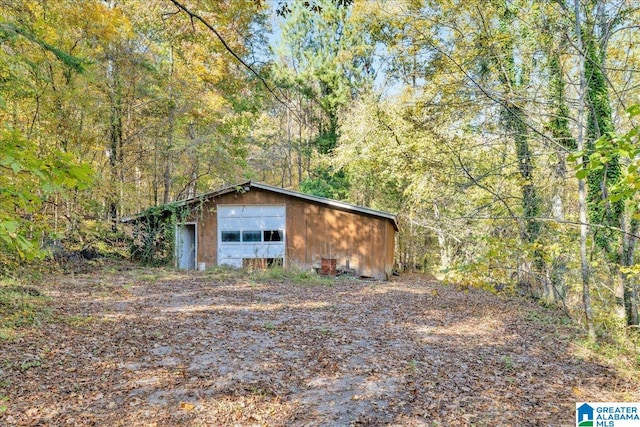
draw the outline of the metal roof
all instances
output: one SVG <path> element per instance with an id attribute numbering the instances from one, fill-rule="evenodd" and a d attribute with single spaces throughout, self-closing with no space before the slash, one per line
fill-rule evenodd
<path id="1" fill-rule="evenodd" d="M 396 231 L 399 231 L 396 215 L 390 213 L 331 199 L 312 195 L 296 191 L 251 181 L 241 183 L 225 187 L 187 199 L 181 200 L 172 204 L 175 206 L 184 206 L 217 197 L 232 192 L 248 192 L 251 188 L 255 188 L 305 200 L 332 207 L 341 210 L 349 212 L 354 212 L 387 219 L 391 221 Z M 128 217 L 122 218 L 121 222 L 131 222 L 144 216 L 144 212 Z"/>

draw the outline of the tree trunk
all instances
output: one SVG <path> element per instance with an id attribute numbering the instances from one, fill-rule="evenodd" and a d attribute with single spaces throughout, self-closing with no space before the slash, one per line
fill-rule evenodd
<path id="1" fill-rule="evenodd" d="M 552 294 L 550 285 L 546 279 L 544 258 L 538 246 L 541 229 L 541 223 L 537 218 L 540 213 L 541 203 L 534 184 L 534 164 L 529 142 L 530 137 L 526 122 L 527 117 L 523 108 L 516 104 L 517 93 L 513 90 L 519 86 L 516 77 L 516 63 L 513 52 L 513 40 L 510 33 L 513 22 L 513 15 L 508 6 L 505 2 L 500 20 L 500 32 L 506 37 L 502 50 L 502 62 L 498 59 L 498 66 L 500 70 L 499 79 L 507 93 L 502 106 L 501 117 L 505 130 L 511 133 L 514 142 L 518 163 L 518 168 L 522 183 L 521 187 L 522 197 L 523 218 L 525 226 L 521 233 L 521 239 L 528 247 L 533 248 L 533 272 L 528 272 L 541 282 L 543 297 L 550 298 Z"/>
<path id="2" fill-rule="evenodd" d="M 109 159 L 110 181 L 111 187 L 109 191 L 107 204 L 108 206 L 108 218 L 112 225 L 112 231 L 117 232 L 117 222 L 119 207 L 119 185 L 120 175 L 119 170 L 121 166 L 120 161 L 123 158 L 121 153 L 123 133 L 122 132 L 122 97 L 117 66 L 114 60 L 110 57 L 107 67 L 107 77 L 110 90 L 110 116 L 108 153 Z"/>
<path id="3" fill-rule="evenodd" d="M 165 161 L 163 175 L 163 204 L 169 203 L 170 199 L 170 194 L 172 179 L 172 155 L 171 153 L 173 146 L 174 121 L 175 117 L 174 111 L 175 109 L 171 99 L 168 114 L 168 131 L 164 155 Z"/>
<path id="4" fill-rule="evenodd" d="M 621 312 L 617 315 L 621 318 L 626 320 L 626 325 L 638 325 L 638 320 L 635 291 L 635 285 L 632 278 L 627 272 L 623 271 L 620 278 L 620 288 L 616 294 L 616 301 L 618 304 L 618 296 L 621 296 L 621 306 L 617 307 Z M 621 259 L 623 267 L 630 267 L 634 265 L 634 256 L 637 239 L 635 236 L 640 228 L 640 221 L 632 218 L 628 232 L 624 235 L 623 242 L 623 249 Z"/>
<path id="5" fill-rule="evenodd" d="M 588 185 L 588 204 L 590 221 L 614 228 L 599 228 L 594 236 L 595 244 L 601 249 L 612 259 L 616 257 L 617 248 L 621 248 L 622 243 L 619 233 L 615 228 L 621 227 L 624 208 L 624 200 L 619 200 L 612 203 L 609 199 L 609 188 L 616 185 L 621 180 L 621 171 L 619 156 L 615 155 L 610 158 L 604 168 L 590 170 L 587 177 Z M 595 38 L 594 34 L 588 34 L 584 42 L 585 61 L 584 70 L 586 78 L 588 107 L 587 130 L 585 145 L 587 156 L 596 151 L 595 143 L 598 138 L 612 134 L 614 129 L 606 79 L 603 69 L 602 53 L 597 51 Z"/>
<path id="6" fill-rule="evenodd" d="M 631 311 L 630 315 L 631 317 L 631 324 L 636 326 L 640 325 L 640 317 L 638 311 L 638 305 L 639 291 L 637 283 L 635 280 L 631 287 L 631 300 L 632 302 L 630 307 Z"/>
<path id="7" fill-rule="evenodd" d="M 122 91 L 118 64 L 116 59 L 117 53 L 117 48 L 109 45 L 107 55 L 107 68 L 106 72 L 107 84 L 109 91 L 110 111 L 109 134 L 109 144 L 107 148 L 109 160 L 109 171 L 110 186 L 107 197 L 107 205 L 108 219 L 111 223 L 112 231 L 117 233 L 117 223 L 120 201 L 119 182 L 121 178 L 121 174 L 119 170 L 122 166 L 123 153 L 121 152 L 123 147 L 123 128 L 122 119 L 123 115 L 122 98 Z M 107 5 L 112 10 L 115 6 L 115 0 L 110 0 Z"/>
<path id="8" fill-rule="evenodd" d="M 157 136 L 154 140 L 154 145 L 153 168 L 153 178 L 152 187 L 154 206 L 158 206 L 159 200 L 159 193 L 158 162 L 158 153 L 159 149 L 158 145 L 158 139 Z"/>
<path id="9" fill-rule="evenodd" d="M 597 339 L 593 322 L 593 316 L 590 297 L 589 276 L 589 267 L 587 255 L 587 241 L 588 233 L 585 180 L 579 178 L 579 216 L 581 225 L 580 228 L 580 250 L 583 306 L 585 313 L 585 320 L 589 339 L 593 341 Z M 584 149 L 583 129 L 584 103 L 584 95 L 586 83 L 584 66 L 585 60 L 582 43 L 581 25 L 580 0 L 574 0 L 575 25 L 576 37 L 576 45 L 578 51 L 580 79 L 579 86 L 578 118 L 577 122 L 578 134 L 576 142 L 579 152 Z M 578 159 L 578 166 L 581 168 L 584 160 L 582 156 Z"/>
<path id="10" fill-rule="evenodd" d="M 588 205 L 590 222 L 605 225 L 594 234 L 594 241 L 598 248 L 604 251 L 610 262 L 617 264 L 612 268 L 619 272 L 615 279 L 615 314 L 622 323 L 628 319 L 625 299 L 630 295 L 626 291 L 628 279 L 622 269 L 627 263 L 627 253 L 629 249 L 629 242 L 626 235 L 621 235 L 617 229 L 618 227 L 625 231 L 628 226 L 624 217 L 624 200 L 611 201 L 609 197 L 609 189 L 619 183 L 622 177 L 619 155 L 612 155 L 603 169 L 590 169 L 587 177 L 588 185 Z M 612 109 L 609 97 L 608 83 L 604 68 L 606 56 L 609 23 L 607 19 L 604 2 L 599 0 L 594 5 L 596 14 L 595 21 L 585 25 L 590 31 L 583 36 L 584 70 L 586 76 L 588 109 L 587 124 L 587 136 L 585 146 L 588 156 L 596 151 L 596 141 L 602 137 L 608 138 L 614 132 L 615 128 L 612 118 Z"/>
<path id="11" fill-rule="evenodd" d="M 172 89 L 173 69 L 173 48 L 170 48 L 169 53 L 170 70 L 169 71 L 169 85 L 168 114 L 168 125 L 166 143 L 164 154 L 165 162 L 163 176 L 163 204 L 169 203 L 170 199 L 170 193 L 172 181 L 172 168 L 173 156 L 172 154 L 174 134 L 175 114 L 176 107 Z"/>
<path id="12" fill-rule="evenodd" d="M 576 149 L 576 143 L 569 128 L 569 110 L 566 95 L 565 84 L 560 53 L 566 50 L 566 36 L 562 36 L 558 48 L 552 48 L 549 52 L 549 65 L 551 100 L 553 109 L 555 114 L 549 124 L 555 144 L 555 149 L 557 161 L 553 171 L 555 180 L 553 187 L 553 198 L 552 217 L 561 222 L 565 220 L 563 194 L 563 190 L 566 186 L 567 167 L 566 162 L 567 152 L 571 151 Z M 552 299 L 564 305 L 567 287 L 564 276 L 568 270 L 567 263 L 569 255 L 561 252 L 552 262 L 548 279 L 552 289 Z M 555 243 L 560 243 L 556 238 Z"/>
<path id="13" fill-rule="evenodd" d="M 188 148 L 189 156 L 187 156 L 191 159 L 192 165 L 189 184 L 186 190 L 186 198 L 194 198 L 197 194 L 197 186 L 199 167 L 199 162 L 197 153 L 195 124 L 191 122 L 188 127 L 189 139 L 189 150 Z"/>

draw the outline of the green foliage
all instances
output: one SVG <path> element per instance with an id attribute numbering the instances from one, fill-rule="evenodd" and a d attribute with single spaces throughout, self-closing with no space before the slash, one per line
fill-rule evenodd
<path id="1" fill-rule="evenodd" d="M 503 355 L 501 358 L 504 368 L 508 371 L 514 370 L 515 366 L 514 361 L 510 355 Z"/>
<path id="2" fill-rule="evenodd" d="M 540 273 L 530 268 L 524 269 L 521 264 L 523 260 L 530 260 L 547 253 L 547 249 L 538 243 L 524 245 L 517 233 L 497 235 L 475 238 L 475 250 L 471 259 L 457 259 L 445 274 L 445 281 L 465 287 L 473 287 L 496 293 L 540 296 Z M 509 225 L 503 222 L 504 226 Z"/>
<path id="3" fill-rule="evenodd" d="M 551 312 L 546 309 L 542 307 L 539 309 L 535 309 L 527 311 L 526 318 L 531 321 L 547 326 L 569 326 L 572 324 L 572 320 L 566 313 L 562 315 L 557 312 Z"/>
<path id="4" fill-rule="evenodd" d="M 321 168 L 316 171 L 313 178 L 306 179 L 300 183 L 300 190 L 305 193 L 317 196 L 322 197 L 340 200 L 344 200 L 348 194 L 349 183 L 346 175 L 343 171 L 333 172 L 326 168 Z"/>
<path id="5" fill-rule="evenodd" d="M 301 93 L 317 101 L 330 120 L 329 129 L 333 128 L 337 117 L 338 109 L 346 104 L 351 98 L 351 90 L 361 90 L 368 79 L 366 68 L 374 49 L 366 40 L 366 34 L 362 32 L 353 18 L 353 7 L 341 5 L 331 0 L 322 0 L 317 2 L 317 8 L 310 9 L 300 2 L 294 2 L 282 25 L 282 45 L 277 49 L 277 53 L 289 67 L 280 69 L 282 80 L 298 87 Z"/>
<path id="6" fill-rule="evenodd" d="M 28 359 L 21 362 L 19 368 L 23 372 L 33 368 L 41 367 L 42 363 L 39 359 L 30 360 Z"/>
<path id="7" fill-rule="evenodd" d="M 269 331 L 273 331 L 276 329 L 276 325 L 272 322 L 270 321 L 266 321 L 263 326 L 264 328 L 265 329 Z"/>
<path id="8" fill-rule="evenodd" d="M 514 142 L 521 182 L 523 216 L 525 224 L 523 235 L 526 244 L 531 244 L 538 240 L 541 230 L 541 223 L 536 220 L 541 211 L 541 201 L 533 181 L 535 167 L 530 142 L 529 129 L 527 125 L 528 118 L 525 110 L 513 101 L 523 85 L 523 80 L 528 80 L 526 63 L 517 68 L 514 50 L 515 33 L 513 33 L 514 21 L 516 13 L 506 4 L 501 7 L 499 29 L 501 50 L 495 60 L 498 73 L 497 79 L 501 82 L 505 94 L 500 113 L 502 125 L 511 135 Z M 491 51 L 486 53 L 488 55 L 492 55 Z"/>
<path id="9" fill-rule="evenodd" d="M 0 40 L 15 40 L 16 36 L 19 35 L 38 45 L 47 51 L 51 52 L 58 60 L 78 73 L 81 73 L 85 71 L 89 62 L 69 54 L 58 47 L 48 43 L 33 32 L 21 25 L 9 22 L 0 22 Z"/>
<path id="10" fill-rule="evenodd" d="M 73 165 L 89 164 L 96 173 L 91 186 L 65 186 L 64 190 L 47 188 L 47 182 L 18 192 L 35 196 L 25 202 L 34 208 L 22 209 L 9 219 L 0 217 L 0 264 L 12 264 L 41 257 L 40 245 L 55 240 L 71 241 L 75 246 L 98 245 L 97 239 L 110 245 L 112 236 L 84 230 L 87 223 L 92 226 L 110 216 L 115 231 L 117 218 L 166 200 L 182 199 L 227 182 L 234 182 L 244 173 L 247 144 L 254 116 L 263 104 L 264 94 L 246 74 L 235 66 L 219 41 L 205 32 L 194 31 L 188 18 L 177 13 L 166 20 L 159 19 L 165 6 L 159 1 L 97 2 L 15 0 L 3 6 L 0 21 L 0 122 L 11 124 L 11 130 L 28 142 L 26 154 L 50 163 L 50 171 L 62 170 L 62 163 Z M 226 35 L 229 46 L 241 56 L 248 54 L 258 36 L 264 38 L 265 8 L 240 2 L 227 4 L 213 2 L 198 12 L 216 17 L 214 26 Z M 12 164 L 2 163 L 0 170 L 0 212 L 14 212 L 5 199 L 19 196 L 5 192 L 19 185 L 5 186 L 4 168 L 12 169 Z M 17 174 L 19 180 L 27 176 L 26 169 Z M 231 35 L 244 34 L 241 40 Z M 57 176 L 47 181 L 63 180 Z"/>
<path id="11" fill-rule="evenodd" d="M 307 180 L 302 173 L 302 160 L 298 165 L 298 181 L 303 191 L 320 196 L 344 199 L 349 181 L 343 174 L 326 171 L 326 163 L 333 155 L 339 139 L 339 118 L 344 107 L 372 84 L 370 69 L 374 47 L 367 39 L 367 33 L 362 30 L 354 4 L 321 0 L 314 2 L 313 8 L 301 1 L 288 4 L 281 23 L 282 36 L 275 50 L 276 62 L 272 75 L 278 86 L 286 88 L 292 99 L 300 99 L 299 108 L 296 112 L 298 124 L 302 129 L 297 133 L 301 137 L 304 131 L 308 136 L 306 141 L 298 141 L 299 156 L 308 158 Z M 310 164 L 313 157 L 319 161 L 315 164 Z M 291 138 L 291 132 L 286 138 Z"/>
<path id="12" fill-rule="evenodd" d="M 23 286 L 14 281 L 3 279 L 0 283 L 0 341 L 13 339 L 21 328 L 32 326 L 37 324 L 47 317 L 49 313 L 46 305 L 48 298 L 44 297 L 35 289 Z"/>
<path id="13" fill-rule="evenodd" d="M 588 177 L 597 174 L 604 177 L 610 168 L 616 168 L 620 170 L 620 177 L 608 186 L 608 192 L 596 207 L 600 211 L 623 209 L 625 201 L 629 201 L 630 231 L 637 230 L 637 222 L 640 218 L 640 210 L 637 205 L 638 196 L 640 189 L 640 176 L 638 172 L 640 165 L 640 128 L 637 124 L 626 132 L 618 135 L 610 133 L 599 138 L 593 143 L 592 148 L 585 153 L 577 153 L 587 158 L 582 168 L 575 173 L 578 178 Z M 609 259 L 614 258 L 619 267 L 619 272 L 623 275 L 624 287 L 623 301 L 626 311 L 627 323 L 632 324 L 638 321 L 635 312 L 638 302 L 636 296 L 634 299 L 633 283 L 640 275 L 640 269 L 628 255 L 629 245 L 625 244 L 622 251 L 609 254 Z M 596 235 L 596 242 L 607 243 L 614 238 L 625 241 L 616 224 L 611 224 L 613 228 L 598 231 L 604 236 L 598 240 Z M 607 319 L 610 314 L 605 311 L 599 323 L 608 331 L 617 331 L 620 326 L 620 319 L 614 318 L 612 326 Z M 631 123 L 640 115 L 640 106 L 634 105 L 626 109 Z M 612 296 L 605 304 L 612 302 L 619 303 L 616 297 Z"/>
<path id="14" fill-rule="evenodd" d="M 331 154 L 335 148 L 337 144 L 338 137 L 337 132 L 336 126 L 335 122 L 326 132 L 322 133 L 314 140 L 314 145 L 318 148 L 319 153 L 324 154 Z"/>
<path id="15" fill-rule="evenodd" d="M 549 61 L 550 83 L 550 93 L 556 114 L 552 117 L 548 126 L 552 133 L 554 140 L 569 150 L 577 150 L 577 143 L 571 132 L 569 126 L 570 113 L 566 97 L 565 83 L 560 64 L 559 53 L 553 52 Z"/>
<path id="16" fill-rule="evenodd" d="M 576 342 L 578 351 L 582 354 L 584 358 L 595 360 L 607 365 L 614 366 L 619 374 L 621 378 L 637 378 L 640 365 L 640 355 L 638 352 L 640 341 L 635 337 L 626 337 L 621 341 L 613 341 L 609 339 L 597 342 L 589 340 L 584 340 Z M 630 402 L 636 398 L 633 394 L 629 398 Z"/>
<path id="17" fill-rule="evenodd" d="M 577 153 L 570 158 L 574 161 L 580 156 L 587 156 L 587 161 L 583 163 L 583 167 L 576 172 L 576 177 L 582 179 L 597 172 L 603 175 L 604 171 L 617 166 L 623 158 L 626 166 L 621 169 L 621 176 L 619 180 L 612 182 L 609 188 L 608 197 L 600 202 L 605 206 L 607 202 L 614 203 L 633 198 L 640 192 L 640 126 L 633 126 L 630 130 L 620 135 L 611 133 L 602 136 L 594 141 L 592 148 L 583 153 Z M 629 119 L 633 120 L 640 115 L 640 105 L 633 105 L 627 109 Z M 635 217 L 640 218 L 637 211 Z"/>
<path id="18" fill-rule="evenodd" d="M 601 53 L 597 51 L 596 41 L 593 36 L 586 36 L 585 41 L 586 58 L 585 65 L 585 74 L 587 81 L 588 114 L 587 119 L 587 137 L 585 146 L 587 155 L 597 161 L 598 151 L 597 144 L 606 145 L 605 140 L 610 137 L 614 130 L 611 106 L 608 93 L 608 83 L 602 70 L 603 62 Z M 619 155 L 611 151 L 606 163 L 599 166 L 588 169 L 587 178 L 588 191 L 587 195 L 589 219 L 593 223 L 618 228 L 620 227 L 624 206 L 622 199 L 611 200 L 608 196 L 610 189 L 618 185 L 621 179 L 621 169 Z M 597 246 L 615 258 L 615 243 L 620 240 L 620 234 L 612 228 L 605 228 L 596 231 L 594 239 Z"/>
<path id="19" fill-rule="evenodd" d="M 139 261 L 146 265 L 154 266 L 158 266 L 170 264 L 174 260 L 175 244 L 175 234 L 176 224 L 188 216 L 188 209 L 183 205 L 176 203 L 152 207 L 147 209 L 138 215 L 133 224 L 133 234 L 130 246 L 130 254 L 131 258 Z"/>
<path id="20" fill-rule="evenodd" d="M 334 283 L 334 279 L 332 278 L 320 276 L 314 271 L 304 270 L 294 267 L 283 268 L 281 267 L 273 267 L 269 268 L 253 270 L 250 275 L 254 280 L 261 281 L 267 281 L 271 280 L 280 281 L 288 281 L 292 283 L 300 285 L 323 286 L 329 286 Z"/>
<path id="21" fill-rule="evenodd" d="M 78 163 L 71 154 L 54 149 L 44 153 L 17 131 L 6 128 L 0 131 L 0 171 L 0 238 L 0 265 L 6 266 L 18 260 L 29 260 L 45 255 L 38 244 L 49 231 L 45 225 L 36 220 L 44 203 L 54 196 L 67 197 L 71 192 L 85 189 L 92 180 L 92 171 L 87 165 Z"/>

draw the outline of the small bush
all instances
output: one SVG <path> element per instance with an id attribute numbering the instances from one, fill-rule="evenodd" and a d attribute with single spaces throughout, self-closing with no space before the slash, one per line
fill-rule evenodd
<path id="1" fill-rule="evenodd" d="M 5 279 L 0 282 L 0 340 L 6 340 L 14 337 L 17 329 L 38 324 L 43 319 L 49 314 L 46 305 L 48 298 L 43 295 L 37 290 L 33 288 L 20 285 L 10 280 Z"/>

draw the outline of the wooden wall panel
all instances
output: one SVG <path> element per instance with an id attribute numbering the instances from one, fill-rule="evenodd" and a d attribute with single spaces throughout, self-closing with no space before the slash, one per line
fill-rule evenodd
<path id="1" fill-rule="evenodd" d="M 205 262 L 207 266 L 215 265 L 216 261 L 217 247 L 216 231 L 217 229 L 217 218 L 215 210 L 215 203 L 211 200 L 207 202 L 199 205 L 189 215 L 187 222 L 196 222 L 197 226 L 197 263 Z"/>
<path id="2" fill-rule="evenodd" d="M 304 204 L 291 199 L 287 205 L 287 219 L 286 242 L 286 258 L 285 262 L 288 264 L 292 262 L 304 265 L 307 263 L 306 238 L 306 219 L 304 213 Z"/>
<path id="3" fill-rule="evenodd" d="M 391 223 L 387 221 L 385 227 L 385 239 L 386 237 L 385 246 L 385 272 L 388 278 L 392 276 L 395 263 L 395 251 L 396 243 L 395 239 L 396 233 L 395 229 Z"/>

